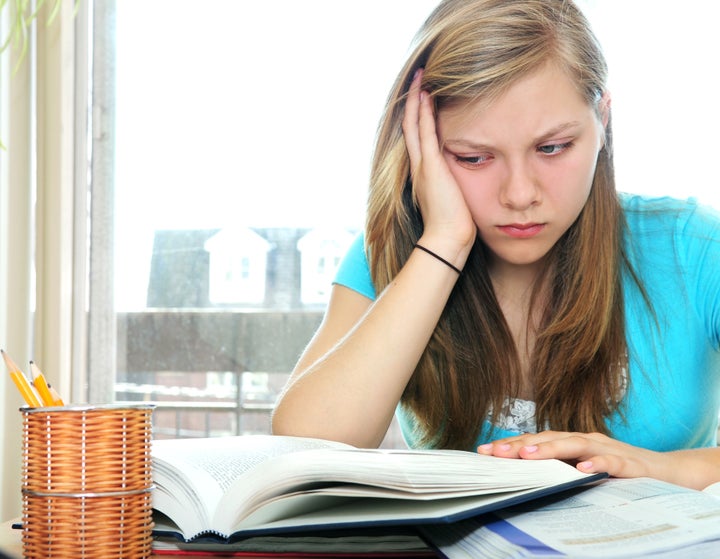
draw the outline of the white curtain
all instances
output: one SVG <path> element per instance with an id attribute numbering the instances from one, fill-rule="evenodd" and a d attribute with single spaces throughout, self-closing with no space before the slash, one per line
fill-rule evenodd
<path id="1" fill-rule="evenodd" d="M 80 14 L 74 14 L 74 2 L 64 2 L 55 19 L 47 26 L 47 13 L 41 13 L 28 36 L 28 49 L 18 64 L 19 49 L 9 48 L 0 57 L 0 138 L 6 149 L 0 152 L 0 316 L 0 344 L 24 370 L 29 360 L 34 359 L 68 400 L 82 399 L 82 389 L 71 376 L 74 364 L 74 334 L 83 326 L 72 319 L 78 315 L 74 310 L 84 299 L 84 282 L 77 275 L 75 264 L 80 246 L 75 235 L 74 219 L 76 186 L 76 132 L 83 119 L 77 119 L 75 63 L 78 31 L 84 38 L 85 2 L 79 2 Z M 20 515 L 21 415 L 18 410 L 22 401 L 5 372 L 0 388 L 0 430 L 2 434 L 0 472 L 0 522 Z M 0 17 L 3 38 L 7 36 L 14 2 L 9 2 Z"/>

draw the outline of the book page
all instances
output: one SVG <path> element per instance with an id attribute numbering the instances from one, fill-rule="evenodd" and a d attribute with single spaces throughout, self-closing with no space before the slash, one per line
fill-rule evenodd
<path id="1" fill-rule="evenodd" d="M 720 482 L 717 482 L 710 485 L 703 489 L 703 492 L 717 497 L 720 498 Z"/>
<path id="2" fill-rule="evenodd" d="M 512 515 L 500 513 L 501 517 L 523 531 L 542 538 L 543 542 L 560 551 L 605 556 L 609 554 L 636 554 L 682 546 L 707 539 L 720 538 L 720 500 L 713 499 L 702 493 L 652 479 L 625 480 L 617 479 L 606 482 L 541 510 Z"/>
<path id="3" fill-rule="evenodd" d="M 316 502 L 328 502 L 328 497 L 339 496 L 392 498 L 402 500 L 447 500 L 469 495 L 500 494 L 547 487 L 590 477 L 565 463 L 557 460 L 526 461 L 485 456 L 472 452 L 445 450 L 393 450 L 363 449 L 333 450 L 327 449 L 282 456 L 266 463 L 261 470 L 248 473 L 241 484 L 234 485 L 223 500 L 246 503 L 243 514 L 238 515 L 233 525 L 236 530 L 309 512 Z M 287 498 L 300 492 L 314 495 L 315 499 Z M 261 483 L 264 476 L 277 481 L 271 485 Z M 220 504 L 219 510 L 229 510 L 230 506 Z M 244 521 L 250 511 L 253 515 L 252 521 Z M 299 508 L 301 504 L 309 508 L 305 511 Z M 285 512 L 283 501 L 288 501 Z"/>
<path id="4" fill-rule="evenodd" d="M 433 499 L 363 498 L 332 495 L 328 492 L 317 493 L 300 492 L 277 499 L 259 508 L 242 523 L 243 531 L 260 532 L 293 529 L 316 529 L 320 527 L 348 527 L 382 525 L 408 525 L 437 524 L 457 521 L 495 509 L 510 501 L 514 502 L 535 498 L 548 490 L 535 488 L 518 491 L 486 494 L 443 499 Z"/>
<path id="5" fill-rule="evenodd" d="M 256 468 L 261 472 L 263 463 L 277 456 L 319 448 L 353 448 L 341 443 L 296 437 L 282 437 L 267 435 L 224 437 L 193 439 L 154 440 L 152 446 L 153 478 L 156 488 L 153 498 L 153 507 L 171 517 L 188 539 L 201 531 L 213 529 L 224 535 L 228 527 L 221 522 L 213 524 L 213 515 L 223 495 L 236 480 Z M 241 508 L 243 501 L 238 501 L 237 506 Z M 226 513 L 225 518 L 234 516 Z"/>

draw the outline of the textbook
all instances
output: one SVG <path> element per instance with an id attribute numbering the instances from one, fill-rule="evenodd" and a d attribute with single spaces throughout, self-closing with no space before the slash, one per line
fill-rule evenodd
<path id="1" fill-rule="evenodd" d="M 413 529 L 390 530 L 354 529 L 349 531 L 337 530 L 309 534 L 256 536 L 231 543 L 222 543 L 197 540 L 190 542 L 183 542 L 171 537 L 155 537 L 152 544 L 153 556 L 174 556 L 193 557 L 212 556 L 235 557 L 286 557 L 314 559 L 361 558 L 387 558 L 397 559 L 403 557 L 415 559 L 426 558 L 438 559 L 437 552 Z"/>
<path id="2" fill-rule="evenodd" d="M 446 450 L 362 449 L 335 442 L 308 438 L 265 435 L 250 435 L 192 439 L 155 440 L 152 444 L 153 507 L 157 515 L 165 517 L 153 531 L 157 537 L 174 537 L 183 542 L 209 541 L 231 543 L 255 536 L 280 535 L 347 529 L 414 526 L 430 523 L 449 523 L 603 479 L 605 474 L 585 474 L 559 460 L 518 460 L 484 456 L 473 452 Z"/>
<path id="3" fill-rule="evenodd" d="M 426 526 L 419 530 L 436 548 L 440 556 L 449 559 L 474 559 L 478 557 L 512 558 L 531 557 L 636 558 L 643 557 L 684 559 L 688 557 L 720 557 L 720 484 L 698 491 L 650 478 L 607 479 L 581 491 L 572 490 L 526 503 L 500 510 L 486 516 L 467 519 L 446 527 Z"/>

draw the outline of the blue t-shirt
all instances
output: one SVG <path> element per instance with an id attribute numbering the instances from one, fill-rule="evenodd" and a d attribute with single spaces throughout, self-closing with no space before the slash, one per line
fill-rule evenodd
<path id="1" fill-rule="evenodd" d="M 607 419 L 608 430 L 615 439 L 637 446 L 660 451 L 715 446 L 717 442 L 718 417 L 720 405 L 720 214 L 691 200 L 683 201 L 667 198 L 650 199 L 634 195 L 623 195 L 621 199 L 628 227 L 624 242 L 631 265 L 645 289 L 652 306 L 651 312 L 634 282 L 626 277 L 624 281 L 626 333 L 629 356 L 629 381 L 620 411 Z M 361 234 L 351 246 L 336 275 L 335 283 L 348 287 L 371 299 L 376 297 L 364 249 L 364 239 Z M 509 405 L 508 421 L 494 428 L 492 439 L 514 435 L 526 430 L 526 421 L 533 425 L 534 403 L 518 400 Z M 397 415 L 406 443 L 416 447 L 413 417 L 398 406 Z M 476 444 L 488 443 L 487 436 L 481 436 Z M 483 426 L 482 433 L 490 432 L 488 424 Z"/>

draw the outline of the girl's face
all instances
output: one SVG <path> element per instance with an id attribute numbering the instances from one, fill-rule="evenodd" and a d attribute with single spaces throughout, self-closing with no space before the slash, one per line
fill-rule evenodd
<path id="1" fill-rule="evenodd" d="M 607 122 L 607 97 L 601 101 L 600 118 L 594 108 L 588 105 L 567 76 L 552 64 L 518 81 L 492 103 L 482 101 L 440 110 L 437 116 L 438 134 L 445 158 L 462 192 L 482 239 L 491 252 L 491 271 L 498 273 L 520 267 L 536 266 L 578 217 L 589 196 L 598 154 L 603 144 L 604 127 Z"/>

